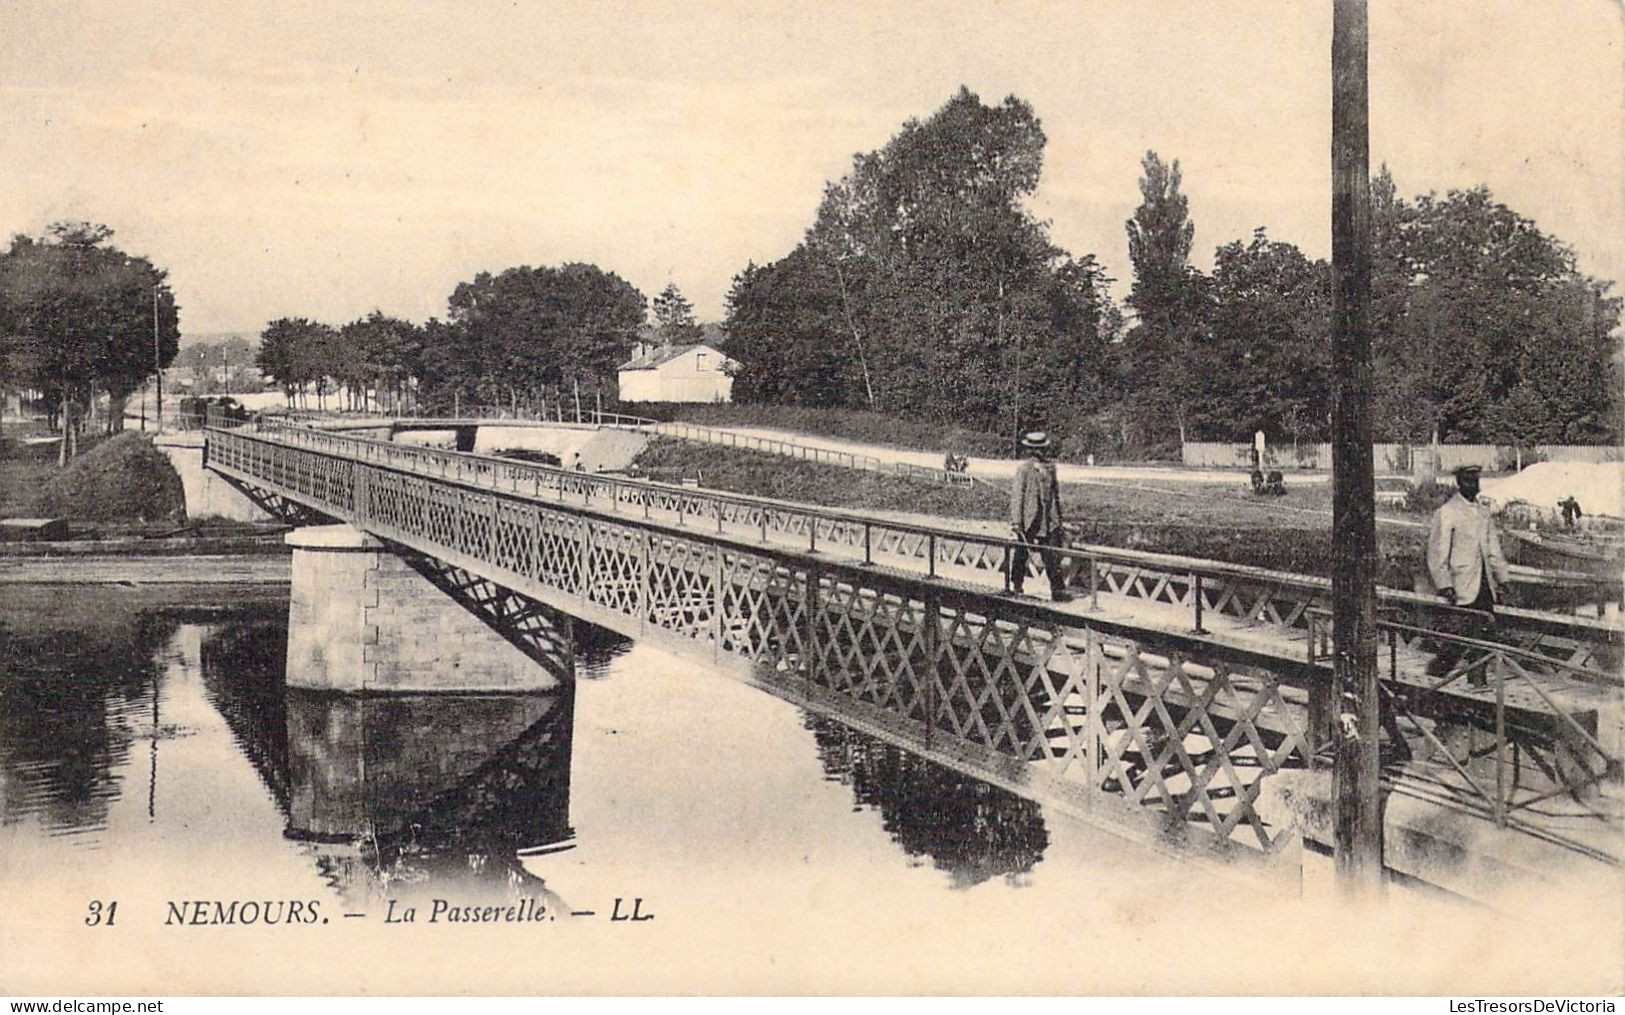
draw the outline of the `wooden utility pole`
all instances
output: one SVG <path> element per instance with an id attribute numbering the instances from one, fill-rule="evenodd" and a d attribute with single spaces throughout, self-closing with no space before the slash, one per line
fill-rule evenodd
<path id="1" fill-rule="evenodd" d="M 1332 580 L 1333 624 L 1337 694 L 1335 846 L 1337 871 L 1345 884 L 1358 891 L 1380 887 L 1383 874 L 1378 742 L 1379 722 L 1374 589 L 1376 556 L 1373 459 L 1370 411 L 1372 379 L 1370 306 L 1371 250 L 1368 130 L 1368 29 L 1366 0 L 1333 0 L 1332 67 L 1332 206 L 1331 210 L 1333 301 L 1333 547 L 1336 560 Z"/>

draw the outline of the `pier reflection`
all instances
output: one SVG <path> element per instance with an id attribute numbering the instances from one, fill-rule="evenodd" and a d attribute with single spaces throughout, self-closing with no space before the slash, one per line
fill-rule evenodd
<path id="1" fill-rule="evenodd" d="M 286 837 L 300 842 L 347 905 L 362 909 L 382 899 L 450 894 L 469 901 L 545 896 L 541 884 L 519 864 L 520 853 L 568 847 L 573 687 L 542 693 L 352 695 L 284 688 L 281 679 L 286 640 L 284 621 L 220 625 L 205 638 L 202 655 L 204 680 L 215 705 L 286 816 Z"/>
<path id="2" fill-rule="evenodd" d="M 325 875 L 352 905 L 379 896 L 446 895 L 449 889 L 461 899 L 540 895 L 542 885 L 519 864 L 520 853 L 564 847 L 573 835 L 568 821 L 573 695 L 568 687 L 547 694 L 350 696 L 287 690 L 286 705 L 289 764 L 288 835 L 308 841 Z"/>

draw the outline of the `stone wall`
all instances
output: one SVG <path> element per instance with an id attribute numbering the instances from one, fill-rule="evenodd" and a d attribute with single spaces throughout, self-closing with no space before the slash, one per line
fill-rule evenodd
<path id="1" fill-rule="evenodd" d="M 188 518 L 212 516 L 241 521 L 264 521 L 271 517 L 250 499 L 217 474 L 203 468 L 203 433 L 195 431 L 161 435 L 154 438 L 154 446 L 164 453 L 181 478 Z"/>

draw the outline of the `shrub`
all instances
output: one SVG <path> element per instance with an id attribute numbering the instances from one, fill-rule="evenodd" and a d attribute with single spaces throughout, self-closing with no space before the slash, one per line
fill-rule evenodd
<path id="1" fill-rule="evenodd" d="M 1430 514 L 1456 493 L 1454 483 L 1444 483 L 1435 478 L 1430 478 L 1412 486 L 1406 496 L 1406 508 L 1411 511 Z"/>
<path id="2" fill-rule="evenodd" d="M 128 432 L 109 438 L 70 463 L 67 467 L 45 482 L 34 499 L 32 509 L 35 514 L 89 521 L 124 521 L 139 522 L 184 518 L 185 502 L 181 479 L 166 457 L 143 434 Z"/>

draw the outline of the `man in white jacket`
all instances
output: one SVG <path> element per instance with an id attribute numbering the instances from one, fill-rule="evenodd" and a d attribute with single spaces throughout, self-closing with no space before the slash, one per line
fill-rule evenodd
<path id="1" fill-rule="evenodd" d="M 1507 580 L 1507 564 L 1495 525 L 1486 507 L 1478 502 L 1480 467 L 1466 466 L 1456 469 L 1457 494 L 1440 506 L 1432 516 L 1427 547 L 1427 569 L 1441 599 L 1475 612 L 1455 632 L 1480 639 L 1489 635 L 1493 627 L 1493 612 L 1500 588 Z M 1455 667 L 1461 655 L 1460 647 L 1447 644 L 1430 667 L 1430 671 L 1440 675 Z M 1481 686 L 1485 681 L 1481 668 L 1474 671 L 1469 682 Z"/>

